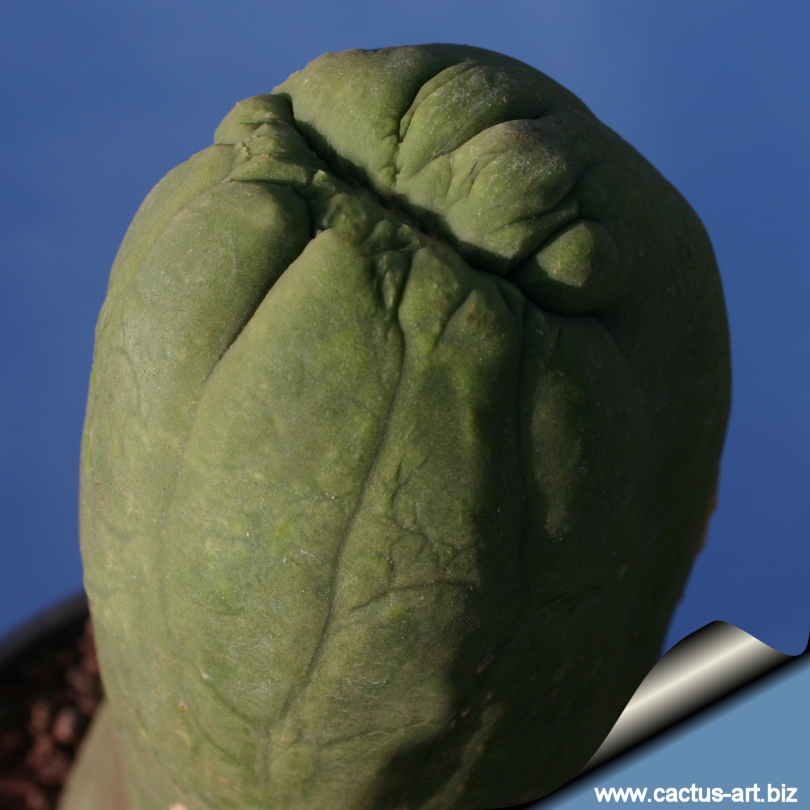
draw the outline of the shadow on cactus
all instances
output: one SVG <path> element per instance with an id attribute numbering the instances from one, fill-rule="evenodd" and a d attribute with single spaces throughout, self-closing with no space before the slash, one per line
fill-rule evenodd
<path id="1" fill-rule="evenodd" d="M 120 248 L 99 322 L 82 453 L 81 547 L 108 703 L 98 717 L 62 804 L 62 810 L 126 807 L 136 810 L 259 808 L 278 810 L 481 810 L 538 799 L 574 776 L 593 754 L 656 659 L 710 514 L 729 405 L 729 347 L 722 289 L 708 236 L 688 204 L 635 150 L 597 120 L 577 98 L 539 72 L 510 58 L 471 47 L 433 45 L 326 54 L 268 94 L 240 102 L 221 124 L 212 145 L 168 174 L 144 201 Z"/>

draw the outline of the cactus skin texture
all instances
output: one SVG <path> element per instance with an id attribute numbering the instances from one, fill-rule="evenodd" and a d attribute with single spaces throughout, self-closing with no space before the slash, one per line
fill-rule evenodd
<path id="1" fill-rule="evenodd" d="M 729 342 L 721 285 L 710 242 L 696 214 L 652 166 L 561 86 L 521 62 L 470 46 L 432 45 L 327 54 L 267 94 L 240 102 L 218 128 L 214 144 L 168 174 L 143 202 L 117 256 L 98 328 L 82 454 L 81 538 L 86 580 L 108 698 L 64 800 L 63 810 L 109 809 L 111 780 L 131 810 L 258 808 L 286 810 L 481 810 L 534 800 L 571 779 L 593 754 L 652 665 L 704 534 L 716 487 L 730 394 Z"/>

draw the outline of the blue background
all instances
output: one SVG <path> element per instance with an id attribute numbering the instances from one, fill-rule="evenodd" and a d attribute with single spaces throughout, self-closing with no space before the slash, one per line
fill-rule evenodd
<path id="1" fill-rule="evenodd" d="M 642 152 L 679 188 L 703 219 L 713 239 L 725 285 L 733 340 L 734 404 L 723 467 L 719 509 L 669 634 L 668 645 L 716 618 L 731 622 L 786 653 L 802 651 L 810 628 L 810 500 L 806 476 L 810 454 L 810 226 L 810 3 L 706 0 L 439 0 L 314 2 L 146 0 L 135 2 L 3 0 L 0 10 L 0 483 L 0 636 L 39 609 L 81 587 L 77 526 L 78 454 L 94 327 L 114 253 L 140 201 L 164 173 L 210 143 L 215 126 L 238 99 L 267 91 L 321 52 L 434 41 L 462 42 L 504 52 L 539 68 L 577 93 L 596 114 Z"/>

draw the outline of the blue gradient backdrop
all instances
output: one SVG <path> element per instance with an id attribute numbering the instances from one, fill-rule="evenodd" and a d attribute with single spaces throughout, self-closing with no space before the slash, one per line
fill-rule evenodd
<path id="1" fill-rule="evenodd" d="M 214 127 L 237 100 L 268 90 L 323 51 L 437 41 L 467 43 L 507 53 L 543 70 L 578 94 L 600 117 L 649 158 L 695 207 L 713 238 L 725 285 L 733 339 L 734 399 L 717 514 L 669 634 L 668 645 L 715 618 L 734 623 L 771 645 L 794 655 L 804 648 L 810 627 L 810 577 L 808 467 L 810 456 L 810 102 L 810 5 L 802 0 L 766 3 L 740 0 L 497 0 L 442 0 L 313 2 L 148 0 L 133 2 L 3 0 L 0 10 L 0 599 L 0 634 L 82 584 L 77 534 L 78 452 L 95 323 L 116 249 L 138 204 L 165 172 L 211 142 Z"/>

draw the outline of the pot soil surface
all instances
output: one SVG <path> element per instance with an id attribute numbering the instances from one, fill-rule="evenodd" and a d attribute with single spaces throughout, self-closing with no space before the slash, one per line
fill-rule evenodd
<path id="1" fill-rule="evenodd" d="M 51 810 L 55 808 L 77 751 L 103 693 L 97 664 L 91 623 L 86 611 L 49 630 L 4 661 L 0 661 L 0 810 Z"/>

